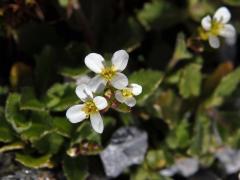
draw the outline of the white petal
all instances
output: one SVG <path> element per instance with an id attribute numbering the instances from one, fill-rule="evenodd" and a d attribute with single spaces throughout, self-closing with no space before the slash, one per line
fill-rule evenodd
<path id="1" fill-rule="evenodd" d="M 124 50 L 118 50 L 120 51 L 116 51 L 113 55 L 112 59 L 112 63 L 114 66 L 118 71 L 122 71 L 126 68 L 128 61 L 129 57 L 128 53 Z"/>
<path id="2" fill-rule="evenodd" d="M 209 36 L 209 43 L 212 48 L 219 48 L 220 46 L 220 41 L 218 37 L 216 36 Z"/>
<path id="3" fill-rule="evenodd" d="M 91 79 L 88 84 L 89 89 L 93 92 L 95 93 L 97 92 L 101 92 L 99 91 L 104 90 L 105 87 L 107 82 L 104 78 L 101 77 L 101 75 L 97 75 Z"/>
<path id="4" fill-rule="evenodd" d="M 232 46 L 236 44 L 237 39 L 236 35 L 232 37 L 228 37 L 224 40 L 226 40 L 226 44 Z"/>
<path id="5" fill-rule="evenodd" d="M 138 95 L 142 93 L 142 86 L 138 85 L 139 84 L 131 83 L 133 84 L 130 84 L 131 89 L 132 87 L 132 91 L 133 95 L 137 96 Z"/>
<path id="6" fill-rule="evenodd" d="M 103 62 L 104 62 L 104 58 L 99 54 L 95 53 L 91 53 L 85 57 L 85 63 L 87 67 L 91 70 L 96 73 L 100 73 L 104 67 Z"/>
<path id="7" fill-rule="evenodd" d="M 211 24 L 212 26 L 211 22 L 211 18 L 208 14 L 208 16 L 206 16 L 202 19 L 201 24 L 203 28 L 203 29 L 207 31 L 211 29 Z"/>
<path id="8" fill-rule="evenodd" d="M 115 93 L 115 97 L 117 100 L 118 101 L 121 103 L 124 103 L 125 101 L 125 97 L 123 96 L 121 91 L 119 90 L 118 89 Z"/>
<path id="9" fill-rule="evenodd" d="M 117 89 L 122 89 L 128 85 L 128 78 L 123 74 L 119 72 L 117 72 L 115 76 L 112 78 L 111 82 L 112 86 L 116 88 Z"/>
<path id="10" fill-rule="evenodd" d="M 93 98 L 93 95 L 91 91 L 86 84 L 82 84 L 78 86 L 77 87 L 75 91 L 78 97 L 84 102 L 88 99 Z"/>
<path id="11" fill-rule="evenodd" d="M 231 14 L 229 10 L 225 7 L 222 7 L 220 8 L 216 11 L 214 15 L 214 19 L 218 21 L 218 22 L 227 23 L 231 18 Z"/>
<path id="12" fill-rule="evenodd" d="M 103 121 L 101 116 L 99 112 L 91 114 L 90 113 L 90 118 L 91 124 L 94 130 L 98 133 L 102 133 L 104 128 Z"/>
<path id="13" fill-rule="evenodd" d="M 96 96 L 93 100 L 95 104 L 99 111 L 100 110 L 101 110 L 107 107 L 108 104 L 106 99 L 104 97 L 100 96 Z"/>
<path id="14" fill-rule="evenodd" d="M 91 78 L 89 76 L 85 75 L 81 75 L 81 76 L 76 77 L 76 83 L 77 85 L 86 84 L 90 81 Z"/>
<path id="15" fill-rule="evenodd" d="M 228 38 L 235 37 L 236 33 L 236 31 L 234 27 L 235 26 L 233 26 L 230 24 L 225 24 L 222 30 L 220 31 L 220 35 L 226 38 Z"/>
<path id="16" fill-rule="evenodd" d="M 66 113 L 66 117 L 68 118 L 71 123 L 76 123 L 80 122 L 85 119 L 86 119 L 87 116 L 83 110 L 82 112 L 82 108 L 85 106 L 81 104 L 79 105 L 75 105 L 69 108 Z"/>
<path id="17" fill-rule="evenodd" d="M 129 105 L 127 106 L 132 107 L 136 105 L 136 99 L 134 97 L 130 97 L 125 100 L 126 105 Z"/>

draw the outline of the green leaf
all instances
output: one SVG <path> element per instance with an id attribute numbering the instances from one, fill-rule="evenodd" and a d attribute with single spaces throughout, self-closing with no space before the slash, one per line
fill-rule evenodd
<path id="1" fill-rule="evenodd" d="M 123 113 L 127 113 L 131 112 L 131 108 L 125 104 L 120 104 L 120 103 L 116 106 L 118 107 L 112 107 L 117 111 Z"/>
<path id="2" fill-rule="evenodd" d="M 88 174 L 88 167 L 87 163 L 88 163 L 86 158 L 82 157 L 71 158 L 69 157 L 65 157 L 63 163 L 63 167 L 64 173 L 68 180 L 83 180 L 87 178 Z"/>
<path id="3" fill-rule="evenodd" d="M 67 67 L 63 67 L 60 71 L 60 73 L 62 76 L 71 78 L 75 79 L 80 76 L 83 75 L 85 75 L 91 71 L 89 69 L 85 67 L 80 67 L 78 68 L 74 67 L 76 68 Z"/>
<path id="4" fill-rule="evenodd" d="M 150 70 L 140 70 L 135 72 L 129 77 L 129 81 L 132 83 L 136 83 L 142 86 L 143 89 L 141 94 L 135 98 L 137 98 L 137 104 L 142 105 L 144 105 L 145 101 L 153 94 L 158 87 L 162 81 L 163 77 L 163 75 L 160 71 Z"/>
<path id="5" fill-rule="evenodd" d="M 74 84 L 55 84 L 47 91 L 47 95 L 46 102 L 48 108 L 53 111 L 64 111 L 71 106 L 79 102 L 79 98 L 76 96 L 75 91 L 76 85 Z"/>
<path id="6" fill-rule="evenodd" d="M 168 144 L 169 147 L 173 149 L 182 148 L 186 148 L 190 143 L 189 125 L 187 121 L 188 120 L 183 120 L 177 125 L 176 126 L 176 127 L 171 130 L 170 134 L 167 138 L 166 140 Z"/>
<path id="7" fill-rule="evenodd" d="M 197 155 L 204 155 L 210 153 L 210 152 L 214 147 L 216 144 L 212 136 L 211 121 L 209 117 L 202 112 L 199 112 L 197 115 L 196 120 L 196 124 L 195 122 L 193 136 L 191 140 L 191 146 L 188 152 L 189 152 L 189 154 L 194 156 Z"/>
<path id="8" fill-rule="evenodd" d="M 66 137 L 70 137 L 71 135 L 72 130 L 73 126 L 65 117 L 56 117 L 52 118 L 52 125 L 53 127 L 57 134 L 58 132 L 58 134 L 63 136 Z"/>
<path id="9" fill-rule="evenodd" d="M 207 99 L 205 103 L 205 107 L 219 106 L 220 105 L 223 103 L 224 98 L 232 94 L 233 92 L 237 87 L 240 81 L 240 68 L 238 68 L 224 77 L 223 77 L 218 85 L 214 91 L 212 96 L 208 99 Z"/>
<path id="10" fill-rule="evenodd" d="M 225 3 L 232 6 L 240 6 L 240 1 L 238 0 L 223 0 L 224 2 Z"/>
<path id="11" fill-rule="evenodd" d="M 51 133 L 46 135 L 40 139 L 34 142 L 33 141 L 33 146 L 38 149 L 40 153 L 45 154 L 54 154 L 58 153 L 58 152 L 62 146 L 64 142 L 64 138 L 61 136 L 55 133 Z"/>
<path id="12" fill-rule="evenodd" d="M 149 150 L 147 153 L 146 157 L 146 161 L 148 165 L 151 169 L 160 169 L 166 166 L 167 164 L 166 156 L 164 151 L 162 150 Z"/>
<path id="13" fill-rule="evenodd" d="M 9 90 L 8 87 L 4 86 L 0 86 L 0 96 L 3 95 L 7 94 Z"/>
<path id="14" fill-rule="evenodd" d="M 145 28 L 149 30 L 152 25 L 162 14 L 164 8 L 163 3 L 163 1 L 156 1 L 156 0 L 154 1 L 145 3 L 143 9 L 141 10 L 137 13 L 137 17 L 140 22 Z"/>
<path id="15" fill-rule="evenodd" d="M 224 77 L 223 77 L 221 81 L 215 90 L 213 96 L 218 97 L 218 96 L 225 97 L 230 95 L 236 88 L 240 81 L 240 68 L 238 68 L 235 70 L 231 73 L 230 73 Z"/>
<path id="16" fill-rule="evenodd" d="M 13 141 L 16 137 L 15 138 L 15 133 L 12 128 L 11 126 L 6 120 L 2 111 L 0 111 L 0 142 L 8 143 Z"/>
<path id="17" fill-rule="evenodd" d="M 201 65 L 197 64 L 191 64 L 189 65 L 183 69 L 181 75 L 180 80 L 178 85 L 179 87 L 180 94 L 185 98 L 186 98 L 192 97 L 199 96 L 201 87 L 202 76 L 201 73 Z"/>
<path id="18" fill-rule="evenodd" d="M 29 88 L 23 88 L 22 93 L 21 101 L 20 105 L 20 109 L 23 110 L 41 111 L 43 111 L 45 110 L 45 105 L 36 98 L 32 88 L 28 87 Z"/>
<path id="19" fill-rule="evenodd" d="M 82 141 L 86 141 L 93 142 L 99 144 L 101 144 L 101 136 L 99 136 L 99 134 L 93 130 L 91 125 L 89 121 L 84 121 L 77 129 L 74 135 L 73 136 L 72 142 L 71 143 L 72 145 L 77 143 L 81 143 Z"/>
<path id="20" fill-rule="evenodd" d="M 53 165 L 50 160 L 51 156 L 51 155 L 48 154 L 43 156 L 39 157 L 32 156 L 18 153 L 16 153 L 16 161 L 20 162 L 22 164 L 27 167 L 32 168 L 38 169 L 39 168 L 49 168 L 53 167 Z"/>
<path id="21" fill-rule="evenodd" d="M 13 142 L 13 143 L 5 145 L 0 148 L 0 153 L 2 153 L 15 150 L 24 149 L 24 144 L 21 142 Z"/>
<path id="22" fill-rule="evenodd" d="M 131 174 L 131 176 L 130 180 L 150 180 L 148 179 L 155 180 L 172 180 L 172 178 L 168 177 L 164 177 L 160 175 L 160 173 L 156 171 L 152 171 L 144 167 L 141 167 L 137 168 L 137 171 Z"/>
<path id="23" fill-rule="evenodd" d="M 175 50 L 172 58 L 168 66 L 170 68 L 171 68 L 177 64 L 180 60 L 184 60 L 189 59 L 193 57 L 191 53 L 188 51 L 187 46 L 185 40 L 185 35 L 183 33 L 179 33 L 177 37 L 175 48 Z"/>
<path id="24" fill-rule="evenodd" d="M 58 0 L 58 1 L 60 5 L 61 6 L 65 8 L 67 7 L 69 0 Z"/>
<path id="25" fill-rule="evenodd" d="M 48 113 L 38 112 L 33 112 L 30 117 L 29 119 L 30 119 L 32 123 L 30 127 L 26 130 L 21 132 L 21 138 L 28 140 L 32 142 L 35 141 L 49 133 L 53 131 L 52 125 L 51 118 Z"/>
<path id="26" fill-rule="evenodd" d="M 8 121 L 17 132 L 21 132 L 30 128 L 31 124 L 31 121 L 28 120 L 24 115 L 25 115 L 24 112 L 20 111 L 19 107 L 20 103 L 21 97 L 20 95 L 16 93 L 13 93 L 9 95 L 6 102 L 5 113 L 6 120 Z"/>
<path id="27" fill-rule="evenodd" d="M 67 151 L 67 154 L 73 157 L 80 155 L 93 155 L 100 154 L 98 153 L 102 150 L 101 141 L 101 137 L 98 133 L 93 130 L 91 124 L 90 125 L 89 121 L 84 121 L 77 129 L 73 135 L 73 136 L 70 147 Z M 107 120 L 109 119 L 105 119 L 108 121 L 104 122 L 107 126 L 108 125 L 111 123 Z"/>

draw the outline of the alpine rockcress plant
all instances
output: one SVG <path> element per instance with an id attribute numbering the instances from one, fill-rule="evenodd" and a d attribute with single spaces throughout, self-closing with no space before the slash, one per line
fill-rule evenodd
<path id="1" fill-rule="evenodd" d="M 91 53 L 85 57 L 85 63 L 88 68 L 96 74 L 87 84 L 78 85 L 75 92 L 82 102 L 82 104 L 74 105 L 67 110 L 66 116 L 71 123 L 77 123 L 89 118 L 90 118 L 91 124 L 94 130 L 98 133 L 102 133 L 104 128 L 103 121 L 100 112 L 101 110 L 108 109 L 107 107 L 111 106 L 111 102 L 114 101 L 118 102 L 119 105 L 124 104 L 130 107 L 135 106 L 136 102 L 135 96 L 141 94 L 142 90 L 142 86 L 134 83 L 128 85 L 128 77 L 121 72 L 126 68 L 128 61 L 129 57 L 128 53 L 124 50 L 119 50 L 114 53 L 111 61 L 111 65 L 107 66 L 105 61 L 103 57 L 99 54 L 95 53 Z M 112 97 L 105 98 L 103 93 L 107 90 L 111 90 Z M 95 96 L 95 94 L 99 94 L 102 96 Z"/>

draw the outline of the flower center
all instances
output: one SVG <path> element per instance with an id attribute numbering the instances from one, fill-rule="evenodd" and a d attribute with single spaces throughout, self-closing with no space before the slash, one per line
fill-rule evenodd
<path id="1" fill-rule="evenodd" d="M 109 81 L 111 80 L 116 73 L 116 69 L 112 66 L 113 67 L 107 67 L 102 70 L 101 74 L 103 78 Z"/>
<path id="2" fill-rule="evenodd" d="M 213 35 L 219 35 L 219 34 L 221 30 L 224 26 L 224 24 L 222 24 L 222 23 L 215 20 L 213 20 L 212 23 L 212 27 L 210 31 Z"/>
<path id="3" fill-rule="evenodd" d="M 125 97 L 132 97 L 133 95 L 131 90 L 127 88 L 126 88 L 122 90 L 122 95 Z"/>
<path id="4" fill-rule="evenodd" d="M 95 104 L 92 100 L 88 101 L 83 104 L 85 105 L 83 109 L 84 112 L 88 115 L 92 113 L 94 113 L 98 111 L 98 110 Z"/>

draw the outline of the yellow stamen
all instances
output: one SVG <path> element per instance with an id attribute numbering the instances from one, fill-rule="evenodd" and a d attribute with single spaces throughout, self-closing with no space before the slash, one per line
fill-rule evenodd
<path id="1" fill-rule="evenodd" d="M 122 95 L 125 97 L 132 97 L 133 95 L 132 91 L 128 88 L 126 88 L 122 90 Z"/>
<path id="2" fill-rule="evenodd" d="M 94 113 L 98 111 L 98 110 L 95 104 L 92 100 L 90 100 L 84 103 L 84 105 L 85 105 L 83 109 L 83 110 L 87 115 L 91 115 L 89 114 Z"/>
<path id="3" fill-rule="evenodd" d="M 111 80 L 116 73 L 116 69 L 112 66 L 113 67 L 107 67 L 102 70 L 101 74 L 103 78 L 109 81 Z"/>
<path id="4" fill-rule="evenodd" d="M 199 30 L 199 35 L 202 40 L 207 40 L 209 37 L 210 36 L 212 35 L 217 36 L 219 35 L 221 30 L 223 29 L 224 25 L 224 24 L 218 21 L 214 20 L 213 20 L 211 25 L 211 29 L 208 31 L 204 30 L 201 26 L 201 28 L 199 28 L 198 32 Z"/>
<path id="5" fill-rule="evenodd" d="M 221 30 L 223 29 L 224 25 L 223 23 L 222 25 L 222 23 L 215 20 L 212 21 L 212 26 L 210 32 L 212 34 L 217 36 L 218 35 L 219 35 Z"/>

